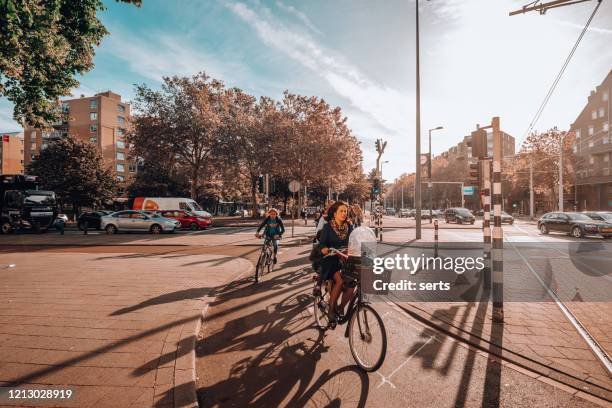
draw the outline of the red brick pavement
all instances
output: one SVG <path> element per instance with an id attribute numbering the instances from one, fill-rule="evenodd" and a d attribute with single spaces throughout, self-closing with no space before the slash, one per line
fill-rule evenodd
<path id="1" fill-rule="evenodd" d="M 194 349 L 202 313 L 215 288 L 252 268 L 251 263 L 243 259 L 217 255 L 192 255 L 48 253 L 0 254 L 0 387 L 16 384 L 37 388 L 56 387 L 74 389 L 75 398 L 61 402 L 67 406 L 89 407 L 152 406 L 170 407 L 195 405 L 195 370 Z"/>

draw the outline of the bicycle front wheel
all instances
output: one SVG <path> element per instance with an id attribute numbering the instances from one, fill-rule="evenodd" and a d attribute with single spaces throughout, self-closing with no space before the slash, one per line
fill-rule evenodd
<path id="1" fill-rule="evenodd" d="M 262 251 L 257 262 L 255 270 L 255 283 L 259 282 L 259 278 L 263 275 L 264 268 L 266 264 L 266 255 L 265 251 Z"/>
<path id="2" fill-rule="evenodd" d="M 329 296 L 325 296 L 327 293 L 323 287 L 322 294 L 314 297 L 314 313 L 315 321 L 317 325 L 320 330 L 327 330 L 329 323 L 328 311 L 329 309 L 327 302 L 325 298 Z"/>
<path id="3" fill-rule="evenodd" d="M 368 305 L 362 305 L 357 307 L 351 317 L 348 328 L 349 334 L 349 346 L 354 359 L 360 368 L 368 372 L 376 371 L 383 363 L 386 353 L 387 344 L 386 331 L 382 319 L 374 309 Z"/>

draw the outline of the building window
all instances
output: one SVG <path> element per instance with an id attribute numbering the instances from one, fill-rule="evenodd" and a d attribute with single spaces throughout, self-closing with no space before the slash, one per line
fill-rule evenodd
<path id="1" fill-rule="evenodd" d="M 90 109 L 97 109 L 97 100 L 90 100 Z"/>
<path id="2" fill-rule="evenodd" d="M 31 150 L 36 150 L 36 142 L 32 142 L 31 145 Z"/>
<path id="3" fill-rule="evenodd" d="M 123 113 L 125 112 L 125 106 L 121 104 L 118 104 L 117 106 L 118 112 Z"/>
<path id="4" fill-rule="evenodd" d="M 124 117 L 120 116 L 117 116 L 117 122 L 122 125 L 126 122 L 125 121 Z"/>
<path id="5" fill-rule="evenodd" d="M 594 143 L 591 139 L 588 144 L 588 147 L 593 147 L 594 145 Z"/>
<path id="6" fill-rule="evenodd" d="M 594 157 L 592 154 L 589 158 L 589 164 L 594 164 Z"/>
<path id="7" fill-rule="evenodd" d="M 47 143 L 42 143 L 41 150 L 45 149 L 49 146 L 48 145 Z"/>
<path id="8" fill-rule="evenodd" d="M 610 154 L 608 153 L 603 156 L 603 161 L 605 162 L 609 162 L 610 156 Z"/>
<path id="9" fill-rule="evenodd" d="M 128 167 L 129 172 L 131 173 L 135 173 L 137 168 L 136 164 L 129 164 Z"/>
<path id="10" fill-rule="evenodd" d="M 62 112 L 66 113 L 69 112 L 69 104 L 67 103 L 62 103 Z"/>
<path id="11" fill-rule="evenodd" d="M 606 136 L 602 139 L 602 143 L 604 144 L 608 144 L 609 142 L 609 138 L 610 137 Z"/>
<path id="12" fill-rule="evenodd" d="M 97 124 L 91 124 L 90 127 L 90 132 L 96 132 L 97 130 Z"/>
<path id="13" fill-rule="evenodd" d="M 122 152 L 117 152 L 116 155 L 117 160 L 125 160 L 125 154 Z"/>
<path id="14" fill-rule="evenodd" d="M 97 113 L 95 112 L 90 112 L 90 120 L 97 120 Z"/>
<path id="15" fill-rule="evenodd" d="M 116 143 L 116 147 L 120 149 L 124 149 L 125 147 L 125 143 L 122 141 L 117 141 Z"/>
<path id="16" fill-rule="evenodd" d="M 597 117 L 597 112 L 596 110 L 592 110 L 592 114 L 591 117 L 592 119 L 596 119 Z"/>
<path id="17" fill-rule="evenodd" d="M 603 107 L 600 107 L 598 111 L 599 115 L 597 115 L 601 118 L 604 117 L 605 113 L 605 111 Z"/>
<path id="18" fill-rule="evenodd" d="M 604 122 L 603 125 L 603 131 L 607 132 L 608 130 L 609 132 L 609 122 Z"/>
<path id="19" fill-rule="evenodd" d="M 594 134 L 594 128 L 593 126 L 589 126 L 588 129 L 588 135 L 591 136 Z"/>
<path id="20" fill-rule="evenodd" d="M 575 132 L 576 137 L 578 140 L 581 136 L 581 133 L 580 129 L 576 129 Z"/>
<path id="21" fill-rule="evenodd" d="M 603 168 L 603 175 L 605 176 L 609 176 L 610 174 L 610 168 Z"/>
<path id="22" fill-rule="evenodd" d="M 122 128 L 117 128 L 116 131 L 117 135 L 120 136 L 124 136 L 124 129 Z"/>
<path id="23" fill-rule="evenodd" d="M 576 153 L 577 153 L 578 149 L 578 147 L 575 143 L 573 146 L 573 152 Z"/>
<path id="24" fill-rule="evenodd" d="M 605 103 L 606 100 L 607 102 L 609 98 L 609 93 L 607 90 L 603 92 L 602 99 Z"/>
<path id="25" fill-rule="evenodd" d="M 123 195 L 124 193 L 125 192 L 123 187 L 119 187 L 117 193 L 118 191 L 118 195 Z"/>
<path id="26" fill-rule="evenodd" d="M 93 136 L 91 136 L 89 140 L 91 141 L 89 142 L 96 143 L 97 143 L 97 138 L 94 134 Z"/>
<path id="27" fill-rule="evenodd" d="M 120 173 L 126 172 L 125 171 L 125 169 L 123 164 L 117 164 L 116 167 L 116 171 Z"/>
<path id="28" fill-rule="evenodd" d="M 118 181 L 123 182 L 124 180 L 124 176 L 118 175 L 117 178 Z"/>

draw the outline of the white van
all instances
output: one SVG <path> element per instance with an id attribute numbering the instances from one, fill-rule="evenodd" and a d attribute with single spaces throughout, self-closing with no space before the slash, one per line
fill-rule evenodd
<path id="1" fill-rule="evenodd" d="M 212 218 L 212 214 L 202 209 L 198 203 L 192 199 L 188 198 L 174 197 L 135 197 L 132 210 L 156 211 L 175 210 L 182 210 L 189 211 L 199 216 L 204 217 Z"/>

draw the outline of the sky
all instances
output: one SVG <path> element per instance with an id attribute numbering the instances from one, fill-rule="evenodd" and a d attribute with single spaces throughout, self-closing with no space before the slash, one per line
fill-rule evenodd
<path id="1" fill-rule="evenodd" d="M 258 96 L 264 95 L 279 99 L 284 91 L 321 97 L 332 105 L 341 107 L 355 136 L 361 141 L 366 172 L 375 166 L 375 139 L 380 138 L 389 141 L 384 156 L 384 178 L 390 180 L 414 169 L 415 160 L 416 114 L 415 1 L 411 0 L 308 0 L 182 0 L 178 2 L 162 0 L 144 0 L 141 8 L 109 0 L 105 0 L 108 9 L 98 15 L 110 32 L 96 51 L 95 68 L 80 78 L 81 86 L 72 92 L 75 97 L 110 90 L 121 94 L 128 101 L 134 96 L 134 85 L 143 83 L 159 88 L 163 76 L 178 75 L 190 76 L 201 71 Z M 508 13 L 530 2 L 526 0 L 420 0 L 421 107 L 422 151 L 427 152 L 427 130 L 442 125 L 444 129 L 433 132 L 432 153 L 438 154 L 456 144 L 478 124 L 487 125 L 493 116 L 500 116 L 502 130 L 517 138 L 517 150 L 541 102 L 595 6 L 595 0 L 549 11 L 544 16 L 536 12 L 510 17 Z M 612 67 L 612 1 L 604 0 L 535 129 L 542 131 L 554 126 L 567 130 L 583 108 L 591 90 L 601 83 Z M 19 130 L 19 125 L 11 119 L 13 106 L 5 99 L 0 98 L 0 131 Z"/>

